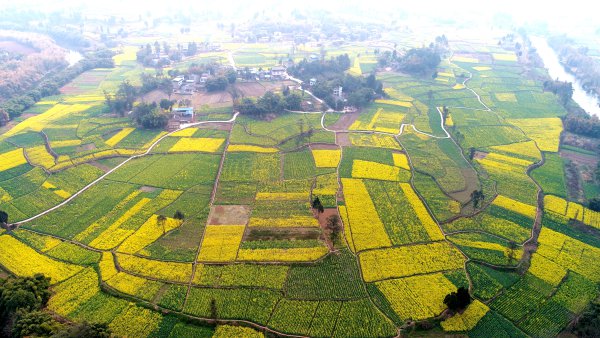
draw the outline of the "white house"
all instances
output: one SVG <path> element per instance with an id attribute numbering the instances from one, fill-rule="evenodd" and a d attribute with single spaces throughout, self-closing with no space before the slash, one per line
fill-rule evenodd
<path id="1" fill-rule="evenodd" d="M 184 82 L 185 81 L 183 76 L 178 76 L 172 79 L 172 84 L 173 92 L 174 92 L 178 91 Z"/>
<path id="2" fill-rule="evenodd" d="M 272 78 L 276 78 L 283 79 L 285 76 L 286 72 L 286 68 L 281 66 L 276 66 L 271 68 L 271 76 Z"/>

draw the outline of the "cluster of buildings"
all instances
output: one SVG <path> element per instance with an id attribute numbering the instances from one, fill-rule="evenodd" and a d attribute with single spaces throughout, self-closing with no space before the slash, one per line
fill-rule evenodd
<path id="1" fill-rule="evenodd" d="M 186 94 L 190 95 L 200 90 L 204 89 L 208 80 L 214 76 L 206 72 L 201 74 L 197 74 L 179 75 L 175 77 L 171 80 L 173 93 L 180 94 Z"/>

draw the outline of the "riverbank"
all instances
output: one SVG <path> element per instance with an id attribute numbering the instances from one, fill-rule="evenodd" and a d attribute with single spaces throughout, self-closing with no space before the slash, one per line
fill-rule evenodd
<path id="1" fill-rule="evenodd" d="M 573 86 L 573 94 L 572 99 L 584 110 L 589 114 L 600 117 L 600 99 L 595 95 L 588 93 L 583 87 L 580 81 L 572 74 L 566 71 L 564 67 L 560 62 L 558 55 L 549 45 L 545 38 L 531 36 L 530 40 L 532 44 L 536 49 L 537 53 L 543 62 L 551 78 L 561 81 L 571 82 Z"/>

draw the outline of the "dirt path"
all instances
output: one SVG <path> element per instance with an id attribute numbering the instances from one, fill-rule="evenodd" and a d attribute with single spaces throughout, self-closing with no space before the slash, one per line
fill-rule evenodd
<path id="1" fill-rule="evenodd" d="M 130 161 L 137 158 L 143 157 L 149 154 L 154 147 L 161 141 L 170 135 L 180 130 L 208 123 L 221 122 L 234 122 L 239 113 L 236 112 L 231 119 L 224 121 L 204 121 L 183 125 L 178 129 L 170 132 L 164 135 L 151 144 L 149 148 L 142 154 L 131 156 L 98 178 L 75 193 L 64 201 L 53 207 L 36 215 L 24 220 L 11 224 L 12 227 L 17 227 L 25 223 L 30 222 L 55 210 L 67 204 L 75 198 L 105 178 L 110 174 L 126 164 Z M 214 197 L 212 195 L 211 202 Z"/>

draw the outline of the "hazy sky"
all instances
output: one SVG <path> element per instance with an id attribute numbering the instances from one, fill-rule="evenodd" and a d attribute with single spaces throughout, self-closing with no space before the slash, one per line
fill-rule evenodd
<path id="1" fill-rule="evenodd" d="M 572 0 L 568 1 L 544 0 L 540 1 L 524 0 L 451 0 L 437 1 L 427 0 L 407 1 L 403 0 L 385 1 L 343 0 L 305 0 L 299 1 L 263 0 L 100 0 L 0 0 L 0 9 L 12 6 L 21 6 L 25 8 L 43 8 L 47 10 L 53 10 L 57 8 L 79 8 L 85 6 L 135 15 L 149 11 L 163 14 L 168 13 L 186 12 L 192 6 L 196 11 L 213 10 L 217 9 L 225 13 L 231 13 L 251 15 L 264 10 L 266 14 L 276 11 L 291 12 L 294 6 L 303 10 L 318 11 L 324 10 L 333 11 L 340 9 L 346 12 L 354 11 L 357 16 L 361 15 L 373 19 L 377 17 L 379 12 L 383 15 L 402 12 L 421 13 L 425 15 L 434 15 L 458 20 L 465 18 L 490 17 L 496 12 L 509 13 L 518 24 L 543 20 L 551 27 L 576 31 L 600 27 L 600 22 L 595 18 L 600 12 L 600 5 L 593 0 Z"/>

